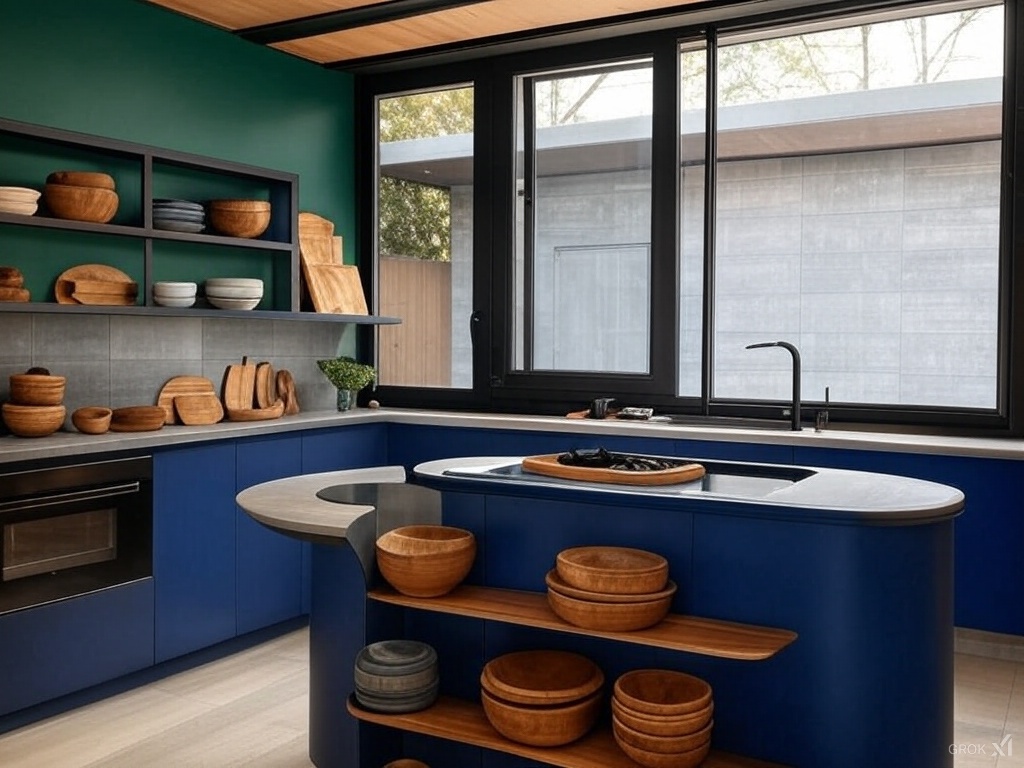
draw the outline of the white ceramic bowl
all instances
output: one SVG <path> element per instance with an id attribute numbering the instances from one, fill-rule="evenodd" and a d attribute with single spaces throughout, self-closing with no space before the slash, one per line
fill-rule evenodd
<path id="1" fill-rule="evenodd" d="M 196 296 L 180 297 L 173 297 L 154 294 L 153 300 L 155 304 L 166 307 L 185 308 L 192 306 L 196 300 Z"/>
<path id="2" fill-rule="evenodd" d="M 262 297 L 263 293 L 262 289 L 257 289 L 246 287 L 240 287 L 236 288 L 230 287 L 212 287 L 206 286 L 206 296 L 227 299 L 258 299 Z"/>
<path id="3" fill-rule="evenodd" d="M 208 278 L 204 284 L 206 289 L 215 288 L 246 288 L 253 292 L 258 292 L 262 294 L 264 288 L 262 279 L 241 278 Z"/>
<path id="4" fill-rule="evenodd" d="M 0 201 L 20 203 L 37 203 L 41 193 L 35 189 L 9 186 L 0 186 Z"/>
<path id="5" fill-rule="evenodd" d="M 153 295 L 168 298 L 182 298 L 195 297 L 197 290 L 197 284 L 194 282 L 158 281 L 153 284 Z"/>
<path id="6" fill-rule="evenodd" d="M 217 308 L 233 310 L 253 310 L 259 303 L 261 298 L 249 298 L 237 299 L 207 296 L 207 298 L 210 304 Z"/>
<path id="7" fill-rule="evenodd" d="M 36 203 L 26 203 L 0 200 L 0 212 L 30 216 L 36 213 L 38 207 Z"/>

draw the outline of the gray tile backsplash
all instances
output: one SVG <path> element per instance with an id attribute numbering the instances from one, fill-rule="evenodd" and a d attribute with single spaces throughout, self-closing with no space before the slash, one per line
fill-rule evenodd
<path id="1" fill-rule="evenodd" d="M 0 400 L 8 399 L 8 376 L 36 365 L 45 366 L 55 374 L 67 376 L 65 403 L 69 414 L 76 408 L 88 405 L 123 406 L 154 403 L 163 384 L 174 375 L 202 375 L 211 379 L 219 391 L 226 367 L 248 356 L 251 362 L 270 361 L 276 370 L 289 369 L 294 377 L 302 410 L 327 410 L 335 408 L 335 391 L 315 366 L 318 359 L 332 357 L 354 347 L 354 331 L 341 324 L 279 320 L 86 315 L 41 314 L 0 314 Z"/>

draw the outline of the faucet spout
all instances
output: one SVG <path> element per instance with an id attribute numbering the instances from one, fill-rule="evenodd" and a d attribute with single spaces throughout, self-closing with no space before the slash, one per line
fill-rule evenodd
<path id="1" fill-rule="evenodd" d="M 747 345 L 746 349 L 777 347 L 785 348 L 792 355 L 792 376 L 793 380 L 792 389 L 791 424 L 791 431 L 802 431 L 801 418 L 801 361 L 799 352 L 795 345 L 785 341 L 775 341 L 758 343 Z"/>

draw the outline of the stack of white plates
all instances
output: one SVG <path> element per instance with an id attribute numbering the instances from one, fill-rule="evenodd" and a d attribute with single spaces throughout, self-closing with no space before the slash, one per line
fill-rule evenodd
<path id="1" fill-rule="evenodd" d="M 154 228 L 158 229 L 189 233 L 202 233 L 205 227 L 205 210 L 201 204 L 193 201 L 168 199 L 155 199 L 152 206 Z"/>
<path id="2" fill-rule="evenodd" d="M 0 212 L 27 215 L 32 215 L 36 213 L 38 207 L 37 202 L 40 196 L 40 192 L 34 189 L 29 188 L 6 186 L 0 186 Z"/>
<path id="3" fill-rule="evenodd" d="M 193 282 L 158 281 L 153 284 L 153 302 L 161 306 L 183 308 L 192 306 L 196 301 L 197 284 Z"/>
<path id="4" fill-rule="evenodd" d="M 263 295 L 263 281 L 259 279 L 243 278 L 210 278 L 205 281 L 205 294 L 209 303 L 215 307 L 223 309 L 240 310 L 251 310 L 258 305 Z"/>

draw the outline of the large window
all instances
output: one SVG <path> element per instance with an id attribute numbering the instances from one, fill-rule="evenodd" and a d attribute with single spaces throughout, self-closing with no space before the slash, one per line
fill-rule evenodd
<path id="1" fill-rule="evenodd" d="M 472 62 L 473 87 L 421 91 L 379 90 L 379 298 L 378 311 L 403 317 L 403 329 L 380 332 L 381 384 L 401 389 L 401 404 L 435 403 L 428 390 L 474 387 L 475 404 L 506 410 L 565 414 L 600 396 L 690 416 L 778 416 L 792 394 L 792 357 L 778 348 L 747 349 L 757 342 L 788 341 L 801 351 L 806 420 L 828 393 L 833 416 L 852 421 L 1024 429 L 1010 422 L 1013 401 L 1024 412 L 1024 387 L 1014 386 L 1011 341 L 1024 336 L 1022 297 L 1014 298 L 1013 208 L 1022 208 L 1011 176 L 1017 155 L 1015 136 L 1003 134 L 1014 103 L 1003 103 L 1006 62 L 1024 72 L 1024 62 L 1003 54 L 1009 25 L 1003 3 L 962 2 L 831 13 L 781 11 L 771 19 L 704 20 L 622 38 Z M 410 263 L 420 271 L 399 284 L 391 263 Z M 477 99 L 475 175 L 472 111 L 464 109 Z M 487 329 L 470 339 L 471 314 Z M 432 218 L 412 213 L 428 198 Z"/>

